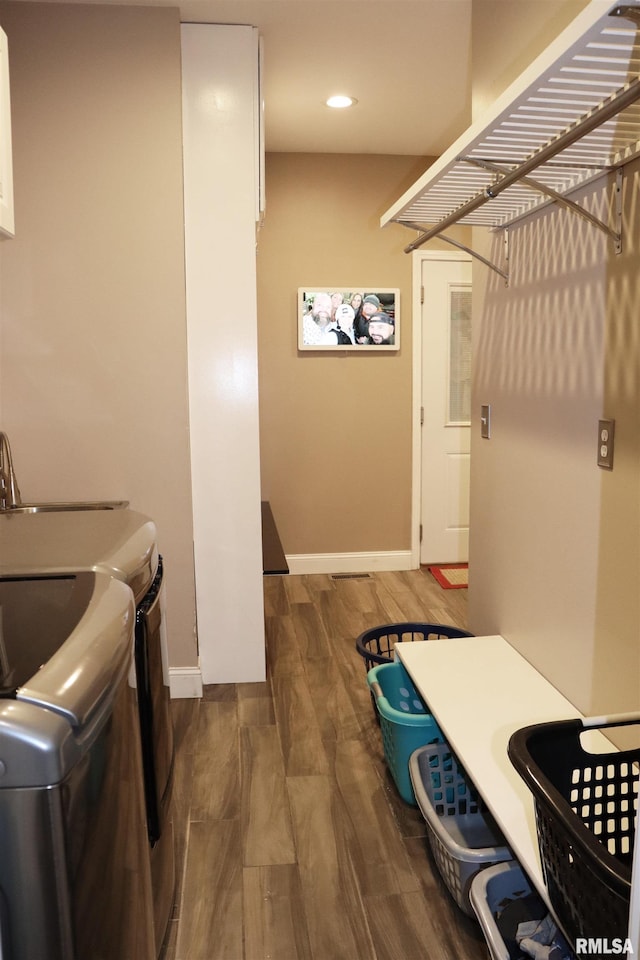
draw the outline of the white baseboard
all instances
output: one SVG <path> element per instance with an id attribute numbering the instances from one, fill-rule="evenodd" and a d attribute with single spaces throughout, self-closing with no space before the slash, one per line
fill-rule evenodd
<path id="1" fill-rule="evenodd" d="M 203 684 L 201 671 L 199 667 L 171 667 L 169 670 L 170 692 L 172 699 L 177 699 L 184 698 L 193 699 L 201 698 L 203 693 Z"/>
<path id="2" fill-rule="evenodd" d="M 414 569 L 411 550 L 405 551 L 392 551 L 372 553 L 362 552 L 335 554 L 292 555 L 286 557 L 289 568 L 291 574 L 322 574 L 345 573 L 359 573 L 381 571 L 398 571 Z"/>

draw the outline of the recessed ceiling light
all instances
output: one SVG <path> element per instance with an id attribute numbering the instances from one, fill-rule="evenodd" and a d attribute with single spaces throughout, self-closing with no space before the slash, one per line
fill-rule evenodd
<path id="1" fill-rule="evenodd" d="M 337 95 L 327 98 L 326 105 L 330 107 L 340 109 L 349 107 L 355 105 L 358 101 L 354 98 L 344 95 Z"/>

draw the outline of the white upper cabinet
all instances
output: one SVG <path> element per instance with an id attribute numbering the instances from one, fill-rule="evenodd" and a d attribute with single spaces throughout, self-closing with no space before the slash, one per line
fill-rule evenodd
<path id="1" fill-rule="evenodd" d="M 0 239 L 14 236 L 13 172 L 12 157 L 11 122 L 8 43 L 6 34 L 0 28 Z"/>

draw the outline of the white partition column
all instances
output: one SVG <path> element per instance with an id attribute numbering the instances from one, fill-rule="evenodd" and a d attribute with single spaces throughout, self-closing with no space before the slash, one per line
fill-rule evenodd
<path id="1" fill-rule="evenodd" d="M 265 680 L 265 666 L 260 498 L 255 234 L 257 185 L 259 173 L 258 112 L 258 33 L 254 27 L 186 23 L 182 28 L 183 132 L 185 199 L 185 238 L 190 420 L 194 523 L 194 547 L 200 663 L 204 683 L 248 682 Z"/>

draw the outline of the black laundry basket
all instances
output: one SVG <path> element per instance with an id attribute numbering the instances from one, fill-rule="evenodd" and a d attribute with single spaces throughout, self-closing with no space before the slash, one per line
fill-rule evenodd
<path id="1" fill-rule="evenodd" d="M 446 638 L 459 638 L 472 637 L 473 635 L 454 626 L 445 624 L 420 622 L 405 622 L 379 625 L 363 632 L 356 640 L 356 649 L 364 660 L 366 674 L 377 665 L 394 662 L 394 647 L 397 642 L 417 641 Z M 378 724 L 380 721 L 375 698 L 372 693 L 371 697 L 375 716 Z"/>
<path id="2" fill-rule="evenodd" d="M 375 666 L 394 661 L 394 645 L 399 642 L 448 638 L 457 638 L 472 637 L 473 635 L 454 626 L 436 623 L 416 622 L 406 622 L 379 625 L 365 631 L 356 639 L 356 648 L 358 652 L 364 659 L 366 673 Z"/>
<path id="3" fill-rule="evenodd" d="M 511 761 L 534 795 L 537 833 L 544 878 L 556 916 L 574 949 L 578 938 L 589 938 L 611 943 L 617 937 L 624 943 L 628 930 L 632 865 L 640 763 L 640 748 L 602 753 L 591 753 L 582 744 L 581 735 L 590 729 L 603 729 L 635 724 L 640 728 L 640 714 L 630 718 L 558 721 L 533 725 L 517 731 L 511 737 L 508 750 Z"/>

